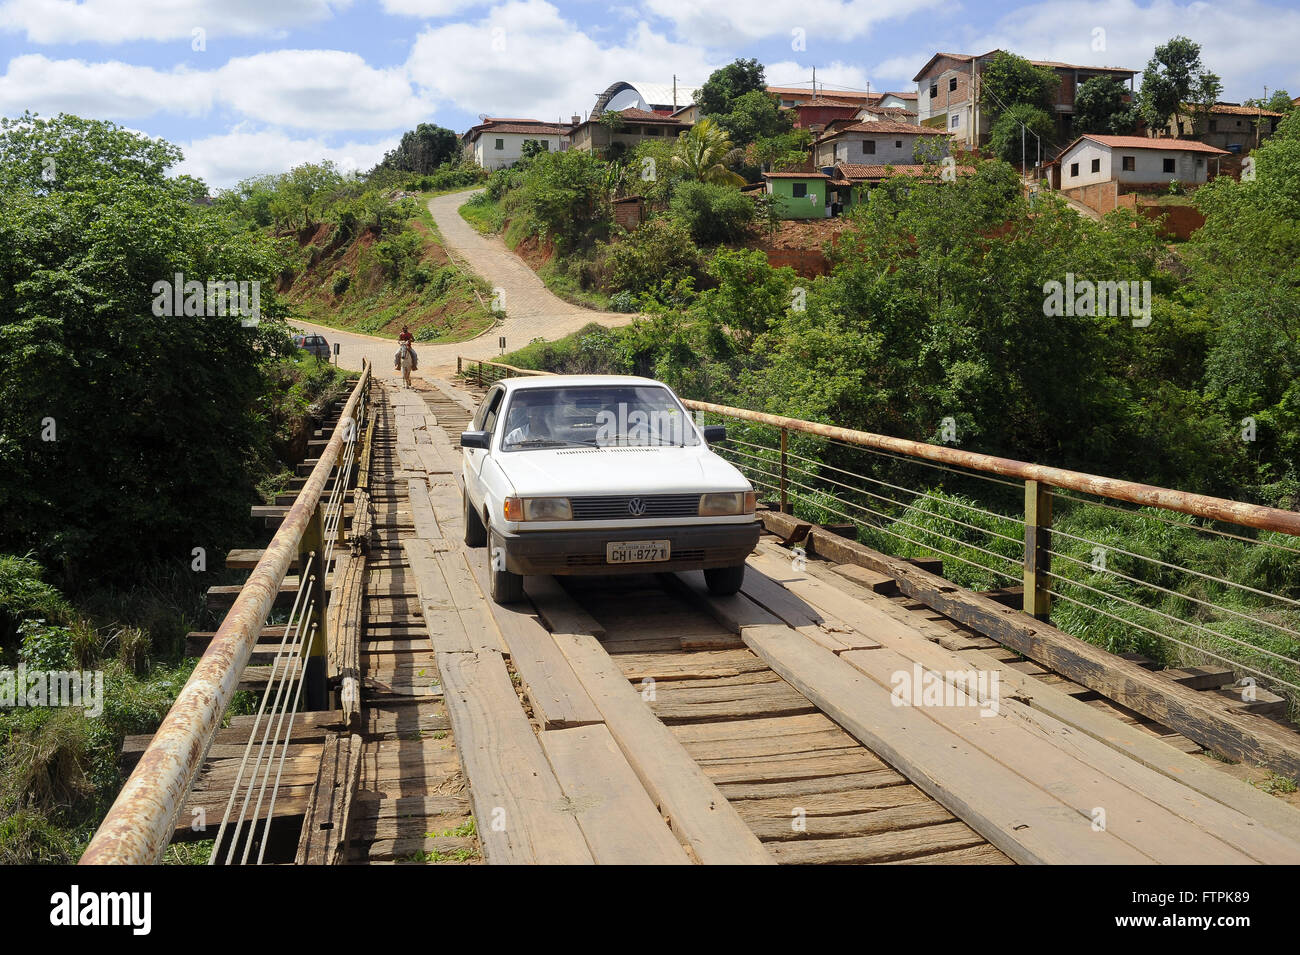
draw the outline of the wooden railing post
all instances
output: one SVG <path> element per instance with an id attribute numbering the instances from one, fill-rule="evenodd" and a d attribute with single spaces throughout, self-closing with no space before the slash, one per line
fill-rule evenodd
<path id="1" fill-rule="evenodd" d="M 303 614 L 298 625 L 305 641 L 300 662 L 305 667 L 304 682 L 305 709 L 317 711 L 329 709 L 328 677 L 326 658 L 327 637 L 326 622 L 327 601 L 324 524 L 324 503 L 319 501 L 304 531 L 299 546 L 299 568 L 306 568 L 308 559 L 314 553 L 310 568 L 311 579 L 303 593 Z M 306 613 L 308 606 L 312 612 Z"/>
<path id="2" fill-rule="evenodd" d="M 1025 485 L 1025 535 L 1023 577 L 1023 611 L 1043 621 L 1049 619 L 1051 608 L 1050 582 L 1047 573 L 1050 569 L 1050 541 L 1052 518 L 1051 487 L 1035 480 L 1026 480 Z"/>
<path id="3" fill-rule="evenodd" d="M 792 507 L 788 498 L 787 465 L 787 452 L 788 430 L 783 427 L 780 431 L 780 470 L 779 485 L 780 509 L 781 513 L 788 514 L 792 513 Z"/>

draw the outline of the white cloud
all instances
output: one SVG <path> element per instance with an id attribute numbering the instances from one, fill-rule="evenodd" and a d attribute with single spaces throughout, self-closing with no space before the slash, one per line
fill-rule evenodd
<path id="1" fill-rule="evenodd" d="M 607 85 L 620 79 L 670 83 L 674 73 L 685 86 L 703 81 L 715 67 L 701 48 L 674 42 L 639 22 L 617 45 L 601 45 L 579 26 L 564 19 L 556 8 L 543 0 L 515 0 L 494 8 L 479 21 L 428 27 L 418 36 L 406 65 L 411 78 L 433 96 L 474 113 L 553 119 L 586 113 Z"/>
<path id="2" fill-rule="evenodd" d="M 273 124 L 315 129 L 387 129 L 412 126 L 429 117 L 430 105 L 415 94 L 404 69 L 375 69 L 356 53 L 324 50 L 281 50 L 231 59 L 213 77 L 219 100 L 242 113 Z"/>
<path id="3" fill-rule="evenodd" d="M 357 54 L 327 50 L 283 50 L 232 59 L 216 70 L 198 71 L 182 67 L 168 71 L 118 62 L 90 63 L 79 60 L 52 60 L 38 53 L 15 57 L 0 80 L 0 113 L 15 114 L 29 108 L 46 114 L 63 111 L 101 118 L 135 119 L 163 113 L 199 116 L 221 106 L 269 124 L 315 130 L 388 129 L 411 127 L 430 116 L 430 104 L 416 94 L 403 69 L 372 69 Z"/>
<path id="4" fill-rule="evenodd" d="M 481 0 L 380 0 L 385 13 L 431 19 L 447 17 L 467 9 L 489 5 Z"/>
<path id="5" fill-rule="evenodd" d="M 1262 95 L 1262 88 L 1247 88 L 1247 78 L 1273 73 L 1273 84 L 1300 88 L 1300 62 L 1294 52 L 1300 45 L 1300 10 L 1248 0 L 1225 4 L 1155 0 L 1143 7 L 1133 0 L 1055 0 L 1021 8 L 1009 14 L 962 52 L 981 53 L 1004 47 L 1029 58 L 1095 65 L 1117 66 L 1137 70 L 1139 79 L 1156 46 L 1181 33 L 1201 45 L 1202 63 L 1225 80 L 1224 98 L 1231 100 Z M 1098 39 L 1104 48 L 1093 48 Z"/>
<path id="6" fill-rule="evenodd" d="M 802 0 L 798 4 L 756 3 L 751 0 L 710 0 L 706 4 L 695 0 L 646 0 L 646 7 L 654 13 L 673 22 L 680 38 L 699 38 L 703 42 L 716 42 L 718 38 L 751 40 L 779 36 L 791 38 L 792 52 L 815 52 L 819 44 L 839 43 L 866 35 L 879 23 L 904 18 L 941 5 L 942 0 Z M 802 30 L 803 49 L 795 46 L 794 30 Z"/>
<path id="7" fill-rule="evenodd" d="M 369 170 L 398 143 L 398 137 L 390 137 L 374 142 L 350 142 L 334 148 L 318 138 L 295 139 L 281 130 L 247 131 L 237 130 L 180 144 L 185 158 L 176 171 L 201 178 L 213 189 L 230 187 L 242 179 L 268 173 L 280 173 L 302 163 L 332 160 L 345 172 Z"/>
<path id="8" fill-rule="evenodd" d="M 37 53 L 10 59 L 5 75 L 0 76 L 0 114 L 14 115 L 29 109 L 46 115 L 61 112 L 101 118 L 123 119 L 140 118 L 163 112 L 195 116 L 208 111 L 214 102 L 210 75 L 184 69 L 165 71 L 118 62 L 89 63 L 79 60 L 51 60 Z"/>
<path id="9" fill-rule="evenodd" d="M 24 33 L 29 42 L 40 44 L 91 42 L 109 44 L 143 40 L 163 41 L 192 38 L 194 28 L 205 30 L 207 36 L 262 36 L 330 18 L 335 11 L 349 7 L 351 0 L 159 0 L 8 0 L 0 5 L 0 31 Z"/>

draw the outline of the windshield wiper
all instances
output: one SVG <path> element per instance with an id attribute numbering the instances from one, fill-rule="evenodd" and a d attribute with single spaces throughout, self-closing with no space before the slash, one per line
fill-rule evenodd
<path id="1" fill-rule="evenodd" d="M 552 446 L 565 446 L 592 447 L 596 446 L 594 442 L 579 442 L 560 439 L 540 438 L 529 438 L 509 444 L 509 448 L 523 448 L 530 447 L 534 448 Z"/>

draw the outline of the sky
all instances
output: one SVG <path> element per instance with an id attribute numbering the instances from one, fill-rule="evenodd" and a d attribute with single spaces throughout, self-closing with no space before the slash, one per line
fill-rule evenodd
<path id="1" fill-rule="evenodd" d="M 428 121 L 463 133 L 481 115 L 556 119 L 589 112 L 602 89 L 619 80 L 699 85 L 716 68 L 742 56 L 760 60 L 771 84 L 806 84 L 815 75 L 829 89 L 916 90 L 912 78 L 935 51 L 979 53 L 1002 47 L 1032 59 L 1143 69 L 1155 46 L 1180 33 L 1201 44 L 1203 62 L 1223 79 L 1225 100 L 1238 102 L 1281 87 L 1300 95 L 1300 0 L 1197 2 L 1189 0 L 1058 0 L 1054 2 L 927 0 L 513 0 L 485 4 L 472 0 L 0 0 L 0 115 L 72 113 L 107 120 L 177 143 L 186 155 L 180 171 L 201 177 L 213 190 L 306 161 L 334 160 L 344 169 L 369 169 L 415 124 Z"/>

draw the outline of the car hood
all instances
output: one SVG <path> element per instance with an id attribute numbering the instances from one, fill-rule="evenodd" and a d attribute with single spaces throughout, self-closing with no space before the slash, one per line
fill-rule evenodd
<path id="1" fill-rule="evenodd" d="M 740 490 L 749 489 L 749 484 L 737 469 L 704 446 L 692 447 L 631 447 L 542 449 L 502 453 L 495 457 L 504 473 L 519 495 L 597 495 L 671 493 Z"/>

